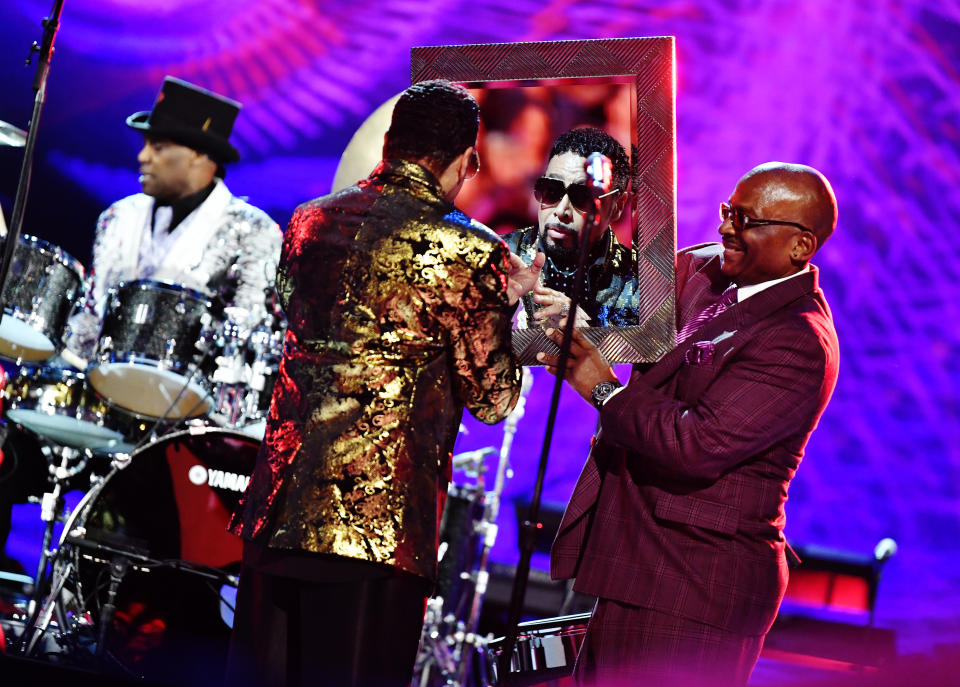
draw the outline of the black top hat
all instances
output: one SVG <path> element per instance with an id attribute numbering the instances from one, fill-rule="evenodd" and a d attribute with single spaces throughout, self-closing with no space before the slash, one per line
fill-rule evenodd
<path id="1" fill-rule="evenodd" d="M 235 162 L 240 159 L 239 152 L 228 140 L 236 117 L 242 106 L 237 102 L 177 78 L 167 75 L 151 111 L 137 112 L 126 119 L 127 125 L 146 134 L 166 138 L 204 153 L 217 163 Z"/>

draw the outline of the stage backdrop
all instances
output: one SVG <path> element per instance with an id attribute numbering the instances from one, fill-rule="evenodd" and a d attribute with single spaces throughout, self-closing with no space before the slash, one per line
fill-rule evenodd
<path id="1" fill-rule="evenodd" d="M 409 48 L 420 45 L 665 35 L 677 36 L 679 246 L 716 239 L 717 207 L 743 172 L 763 160 L 788 160 L 814 165 L 832 179 L 841 208 L 838 231 L 817 257 L 840 336 L 842 356 L 839 385 L 790 491 L 787 532 L 791 540 L 867 554 L 881 537 L 895 537 L 900 550 L 887 566 L 877 601 L 877 624 L 898 629 L 901 652 L 930 651 L 936 644 L 960 641 L 960 430 L 960 295 L 957 263 L 949 254 L 960 223 L 960 12 L 956 2 L 892 0 L 805 1 L 757 0 L 609 0 L 601 3 L 560 0 L 354 0 L 350 3 L 285 0 L 67 0 L 52 68 L 24 231 L 58 244 L 86 264 L 97 214 L 111 201 L 138 190 L 135 157 L 142 139 L 122 124 L 129 113 L 150 107 L 164 74 L 176 75 L 242 101 L 235 139 L 244 159 L 228 171 L 227 184 L 285 224 L 296 204 L 328 191 L 340 153 L 357 127 L 376 106 L 409 84 Z M 0 7 L 0 119 L 25 127 L 32 107 L 32 69 L 22 66 L 50 3 L 45 0 L 16 0 Z M 565 392 L 547 478 L 546 500 L 562 505 L 580 471 L 596 414 L 571 392 Z M 517 433 L 506 500 L 524 499 L 531 490 L 552 380 L 538 369 L 527 415 Z M 0 147 L 0 200 L 8 221 L 21 159 L 20 150 Z M 11 546 L 24 559 L 36 555 L 36 512 L 21 508 Z M 509 563 L 517 557 L 510 503 L 503 510 L 495 558 Z M 469 422 L 457 448 L 464 450 L 500 443 L 500 432 Z"/>

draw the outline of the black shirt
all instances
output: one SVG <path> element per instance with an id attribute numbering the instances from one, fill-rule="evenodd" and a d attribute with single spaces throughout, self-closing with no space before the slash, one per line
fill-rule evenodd
<path id="1" fill-rule="evenodd" d="M 194 193 L 171 202 L 167 202 L 160 199 L 155 200 L 153 212 L 152 227 L 156 220 L 156 211 L 158 207 L 169 206 L 172 211 L 172 216 L 170 224 L 167 230 L 169 232 L 173 231 L 182 221 L 206 200 L 215 188 L 215 182 L 211 182 L 208 186 Z"/>

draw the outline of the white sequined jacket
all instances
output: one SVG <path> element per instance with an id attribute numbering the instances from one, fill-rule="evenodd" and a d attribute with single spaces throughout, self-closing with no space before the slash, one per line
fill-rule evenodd
<path id="1" fill-rule="evenodd" d="M 142 193 L 119 200 L 102 213 L 97 224 L 91 268 L 87 272 L 85 298 L 70 319 L 65 340 L 67 349 L 88 360 L 95 351 L 105 311 L 109 289 L 123 281 L 147 279 L 176 283 L 218 298 L 222 304 L 247 309 L 257 320 L 272 312 L 273 288 L 282 239 L 280 228 L 265 212 L 232 195 L 223 181 L 216 179 L 216 186 L 209 196 L 168 235 L 154 239 L 151 228 L 154 199 Z"/>

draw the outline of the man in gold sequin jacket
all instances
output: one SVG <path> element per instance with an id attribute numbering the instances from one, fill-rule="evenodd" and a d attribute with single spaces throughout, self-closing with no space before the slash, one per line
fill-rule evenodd
<path id="1" fill-rule="evenodd" d="M 305 662 L 322 663 L 330 684 L 403 684 L 409 682 L 426 599 L 436 576 L 439 517 L 451 469 L 451 453 L 464 406 L 481 421 L 492 424 L 506 418 L 519 396 L 520 371 L 510 349 L 511 305 L 535 283 L 542 259 L 527 269 L 492 232 L 457 212 L 451 204 L 465 180 L 476 173 L 477 105 L 465 90 L 443 82 L 426 82 L 409 88 L 397 103 L 384 146 L 384 159 L 366 181 L 298 207 L 285 235 L 276 285 L 289 325 L 263 445 L 249 486 L 230 529 L 246 539 L 230 672 L 233 680 L 258 673 L 275 677 L 278 670 L 310 672 Z M 286 649 L 287 658 L 258 657 L 258 638 L 277 631 L 271 623 L 277 604 L 315 608 L 326 617 L 336 614 L 301 650 Z M 286 596 L 294 583 L 300 596 L 282 603 L 262 600 L 281 580 Z"/>

